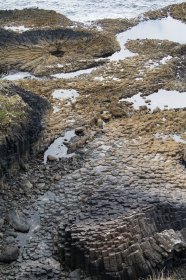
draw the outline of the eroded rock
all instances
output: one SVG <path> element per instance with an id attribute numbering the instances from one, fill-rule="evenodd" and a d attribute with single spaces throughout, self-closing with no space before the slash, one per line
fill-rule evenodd
<path id="1" fill-rule="evenodd" d="M 15 210 L 11 212 L 8 216 L 8 220 L 11 226 L 17 231 L 24 232 L 28 232 L 30 228 L 30 224 L 27 221 L 25 216 L 17 210 Z"/>
<path id="2" fill-rule="evenodd" d="M 14 261 L 17 260 L 17 259 L 19 255 L 19 248 L 17 246 L 7 245 L 7 246 L 0 249 L 0 262 L 9 263 Z"/>

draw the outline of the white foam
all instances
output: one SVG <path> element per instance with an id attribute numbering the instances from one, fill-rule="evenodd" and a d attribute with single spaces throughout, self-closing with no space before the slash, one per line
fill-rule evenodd
<path id="1" fill-rule="evenodd" d="M 63 14 L 75 21 L 82 21 L 84 22 L 89 21 L 106 18 L 132 18 L 139 15 L 141 13 L 153 9 L 158 9 L 164 7 L 164 6 L 183 2 L 183 0 L 163 0 L 165 1 L 157 0 L 142 0 L 138 1 L 132 0 L 117 0 L 113 1 L 109 0 L 101 0 L 103 1 L 95 0 L 69 0 L 71 1 L 63 0 L 46 0 L 48 1 L 40 0 L 34 0 L 30 1 L 24 0 L 17 1 L 13 0 L 8 0 L 4 1 L 0 1 L 0 9 L 21 9 L 31 7 L 36 7 L 50 10 L 54 10 Z"/>

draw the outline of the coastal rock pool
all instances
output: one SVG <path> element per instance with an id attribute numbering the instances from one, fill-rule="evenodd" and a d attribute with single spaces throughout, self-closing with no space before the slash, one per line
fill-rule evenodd
<path id="1" fill-rule="evenodd" d="M 170 91 L 165 90 L 161 89 L 159 91 L 147 96 L 141 96 L 142 93 L 139 93 L 129 98 L 124 98 L 120 100 L 120 102 L 125 101 L 127 101 L 133 103 L 133 107 L 137 110 L 141 107 L 139 106 L 144 106 L 144 105 L 152 111 L 157 108 L 162 109 L 160 110 L 169 109 L 186 108 L 186 92 Z"/>
<path id="2" fill-rule="evenodd" d="M 52 156 L 56 157 L 56 159 L 62 158 L 66 158 L 70 157 L 75 154 L 68 154 L 68 147 L 63 143 L 65 142 L 69 142 L 75 135 L 76 137 L 75 130 L 70 130 L 65 133 L 64 136 L 62 136 L 56 139 L 48 148 L 45 152 L 44 155 L 44 164 L 48 163 L 47 162 L 47 158 L 49 155 Z"/>
<path id="3" fill-rule="evenodd" d="M 76 90 L 72 89 L 58 89 L 60 90 L 55 90 L 52 94 L 53 98 L 60 100 L 70 100 L 74 102 L 79 95 L 79 94 Z"/>

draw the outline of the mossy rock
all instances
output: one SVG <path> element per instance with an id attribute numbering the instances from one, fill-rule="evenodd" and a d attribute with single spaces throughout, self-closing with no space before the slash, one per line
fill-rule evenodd
<path id="1" fill-rule="evenodd" d="M 9 82 L 1 81 L 0 86 L 0 129 L 2 138 L 7 135 L 12 131 L 16 131 L 16 127 L 18 128 L 22 124 L 29 121 L 29 119 L 41 116 L 44 110 L 49 107 L 48 102 L 42 98 L 29 91 L 26 91 L 21 88 L 16 86 Z M 34 111 L 35 115 L 31 116 Z"/>

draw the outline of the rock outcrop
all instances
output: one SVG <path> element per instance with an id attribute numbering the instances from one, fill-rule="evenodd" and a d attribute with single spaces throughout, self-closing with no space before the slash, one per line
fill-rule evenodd
<path id="1" fill-rule="evenodd" d="M 18 170 L 24 159 L 27 159 L 38 149 L 37 142 L 41 134 L 42 128 L 42 117 L 48 107 L 49 108 L 48 102 L 44 99 L 40 97 L 29 91 L 26 91 L 21 88 L 14 85 L 10 83 L 5 82 L 1 82 L 1 86 L 0 95 L 1 101 L 0 116 L 1 120 L 0 133 L 1 131 L 0 140 L 0 180 L 6 175 L 14 174 Z"/>
<path id="2" fill-rule="evenodd" d="M 0 13 L 0 25 L 3 26 L 18 26 L 23 25 L 26 27 L 32 27 L 30 28 L 37 27 L 41 27 L 48 26 L 46 27 L 57 26 L 64 26 L 62 27 L 70 26 L 74 23 L 73 22 L 63 15 L 60 14 L 55 12 L 55 11 L 39 9 L 35 8 L 28 8 L 30 9 L 16 10 L 1 10 Z"/>
<path id="3" fill-rule="evenodd" d="M 88 274 L 97 279 L 123 279 L 132 280 L 148 276 L 151 272 L 169 265 L 175 264 L 186 257 L 186 210 L 184 206 L 180 206 L 179 210 L 169 205 L 158 205 L 148 209 L 144 209 L 142 213 L 137 213 L 133 215 L 125 217 L 125 216 L 106 222 L 83 223 L 70 225 L 61 225 L 59 233 L 60 243 L 60 255 L 66 266 L 72 269 L 82 268 Z"/>
<path id="4" fill-rule="evenodd" d="M 44 29 L 27 31 L 20 34 L 15 32 L 9 31 L 2 29 L 0 31 L 0 68 L 3 68 L 4 70 L 13 69 L 17 70 L 30 71 L 35 74 L 40 75 L 46 75 L 58 72 L 60 68 L 64 71 L 63 66 L 65 64 L 69 64 L 69 68 L 68 71 L 72 71 L 100 64 L 102 62 L 95 61 L 96 58 L 109 56 L 119 49 L 119 45 L 115 39 L 114 35 L 103 34 L 97 31 L 93 31 L 82 29 L 58 28 L 53 29 Z"/>

